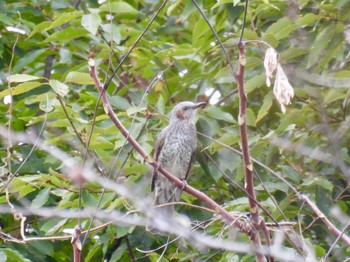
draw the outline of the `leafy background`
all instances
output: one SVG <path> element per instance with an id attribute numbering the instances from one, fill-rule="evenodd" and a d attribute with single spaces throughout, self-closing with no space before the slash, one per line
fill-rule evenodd
<path id="1" fill-rule="evenodd" d="M 149 168 L 125 140 L 105 114 L 101 105 L 94 112 L 99 95 L 88 72 L 87 57 L 94 55 L 101 81 L 105 82 L 148 24 L 161 2 L 148 0 L 112 1 L 101 3 L 94 1 L 38 1 L 0 1 L 0 42 L 1 126 L 35 137 L 40 136 L 45 143 L 57 147 L 77 161 L 84 160 L 85 145 L 89 141 L 90 156 L 87 162 L 97 161 L 106 176 L 111 169 L 116 182 L 134 186 L 141 197 L 149 193 Z M 350 2 L 345 0 L 323 1 L 283 1 L 255 0 L 249 4 L 244 40 L 263 40 L 275 48 L 296 94 L 286 113 L 282 114 L 271 89 L 265 85 L 263 58 L 267 46 L 257 41 L 247 43 L 247 61 L 245 81 L 248 102 L 247 118 L 251 155 L 287 180 L 302 193 L 306 194 L 341 231 L 349 219 L 349 112 L 350 42 L 349 15 Z M 108 88 L 111 103 L 123 123 L 150 155 L 158 133 L 167 123 L 167 115 L 175 103 L 184 100 L 210 100 L 211 105 L 198 113 L 197 130 L 213 139 L 200 136 L 197 157 L 189 183 L 232 211 L 247 212 L 247 196 L 236 185 L 244 186 L 242 160 L 230 147 L 240 150 L 237 120 L 239 103 L 234 80 L 217 41 L 191 1 L 174 0 L 167 3 L 123 64 Z M 2 132 L 1 157 L 3 161 L 1 168 L 2 189 L 6 183 L 9 172 L 15 173 L 28 154 L 31 155 L 8 186 L 9 202 L 3 189 L 0 196 L 2 207 L 9 207 L 8 203 L 34 209 L 46 207 L 61 210 L 78 210 L 79 189 L 63 170 L 61 160 L 38 148 L 31 153 L 32 143 L 15 143 L 8 147 L 9 138 Z M 256 179 L 257 199 L 279 221 L 286 220 L 298 223 L 295 229 L 305 242 L 311 245 L 319 259 L 323 257 L 335 240 L 326 227 L 309 208 L 300 201 L 290 187 L 261 165 L 253 164 L 263 183 Z M 166 238 L 151 235 L 141 226 L 127 226 L 116 223 L 89 234 L 83 250 L 84 261 L 128 261 L 132 260 L 156 261 L 163 250 L 145 254 L 135 249 L 148 250 L 158 247 L 166 242 Z M 47 240 L 16 243 L 13 239 L 20 239 L 20 223 L 8 209 L 3 209 L 0 219 L 2 234 L 0 256 L 5 261 L 70 261 L 72 256 L 70 239 L 51 241 Z M 238 54 L 236 45 L 242 25 L 244 2 L 222 0 L 218 1 L 198 1 L 236 65 Z M 198 247 L 193 243 L 179 240 L 169 245 L 162 259 L 184 261 L 254 261 L 254 255 Z M 75 226 L 78 219 L 46 216 L 28 215 L 26 222 L 26 236 L 63 236 L 63 230 Z M 132 202 L 108 188 L 98 208 L 106 212 L 117 210 L 124 212 L 136 209 Z M 103 187 L 95 183 L 85 183 L 82 192 L 82 207 L 96 208 Z M 205 229 L 206 233 L 221 238 L 249 242 L 244 235 L 237 233 L 235 238 L 218 222 Z M 343 261 L 348 256 L 349 248 L 340 240 L 327 259 L 331 261 Z M 212 214 L 189 207 L 179 206 L 178 211 L 201 221 L 212 218 Z M 189 195 L 183 194 L 182 200 L 198 205 L 202 204 Z M 13 96 L 12 108 L 2 100 L 10 94 L 9 85 Z M 94 221 L 95 227 L 109 220 L 100 218 Z M 90 222 L 88 218 L 81 220 L 85 230 Z M 284 215 L 280 213 L 271 198 L 277 203 Z M 228 146 L 222 146 L 211 139 L 218 140 Z M 286 247 L 296 248 L 286 240 Z M 267 222 L 272 220 L 262 213 Z M 6 80 L 11 74 L 11 84 Z"/>

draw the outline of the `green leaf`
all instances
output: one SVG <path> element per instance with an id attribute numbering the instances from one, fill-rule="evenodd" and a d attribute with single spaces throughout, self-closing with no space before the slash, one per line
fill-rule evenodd
<path id="1" fill-rule="evenodd" d="M 27 259 L 21 254 L 17 251 L 12 249 L 6 248 L 0 248 L 0 252 L 1 251 L 3 255 L 4 253 L 3 257 L 6 256 L 6 259 L 0 261 L 13 262 L 31 262 L 31 260 Z"/>
<path id="2" fill-rule="evenodd" d="M 51 188 L 47 187 L 39 192 L 38 194 L 32 202 L 31 207 L 34 208 L 39 208 L 43 206 L 47 201 L 49 199 L 50 189 Z"/>
<path id="3" fill-rule="evenodd" d="M 313 13 L 309 13 L 302 16 L 300 16 L 297 21 L 296 23 L 298 26 L 303 28 L 304 27 L 309 26 L 315 22 L 317 20 L 321 18 L 321 16 Z"/>
<path id="4" fill-rule="evenodd" d="M 118 14 L 137 14 L 138 12 L 138 10 L 134 9 L 132 6 L 125 2 L 115 2 L 111 3 L 106 3 L 100 6 L 99 10 L 103 12 L 103 11 L 110 12 Z"/>
<path id="5" fill-rule="evenodd" d="M 95 197 L 93 195 L 86 191 L 83 191 L 82 194 L 82 199 L 84 204 L 91 207 L 96 207 L 97 203 L 97 201 Z"/>
<path id="6" fill-rule="evenodd" d="M 219 141 L 224 144 L 229 146 L 236 145 L 240 140 L 239 135 L 234 134 L 230 135 L 226 134 L 221 137 L 217 139 Z M 208 148 L 206 149 L 210 150 L 211 153 L 214 153 L 219 150 L 224 148 L 224 146 L 216 142 L 212 142 Z"/>
<path id="7" fill-rule="evenodd" d="M 15 72 L 21 72 L 19 71 L 26 67 L 27 67 L 31 64 L 35 63 L 35 60 L 39 58 L 40 56 L 46 52 L 47 52 L 47 49 L 41 48 L 43 49 L 33 50 L 32 50 L 23 55 L 20 59 L 14 66 L 12 71 Z"/>
<path id="8" fill-rule="evenodd" d="M 143 107 L 136 106 L 128 108 L 126 112 L 128 116 L 130 116 L 140 112 L 145 112 L 147 109 L 147 107 Z"/>
<path id="9" fill-rule="evenodd" d="M 171 16 L 172 12 L 182 3 L 182 0 L 176 0 L 175 2 L 168 7 L 167 12 L 166 11 L 167 16 Z"/>
<path id="10" fill-rule="evenodd" d="M 264 186 L 265 186 L 268 192 L 273 193 L 271 192 L 281 191 L 287 193 L 288 193 L 289 189 L 288 185 L 283 182 L 264 182 Z M 255 187 L 255 190 L 260 191 L 265 191 L 265 188 L 260 184 Z"/>
<path id="11" fill-rule="evenodd" d="M 272 47 L 277 47 L 279 43 L 279 42 L 275 35 L 271 33 L 262 33 L 262 38 L 265 42 L 269 43 Z"/>
<path id="12" fill-rule="evenodd" d="M 40 101 L 39 107 L 42 111 L 47 112 L 47 113 L 52 111 L 55 107 L 54 106 L 57 101 L 56 98 L 51 99 L 47 97 L 47 99 L 43 101 Z"/>
<path id="13" fill-rule="evenodd" d="M 234 81 L 233 77 L 233 74 L 230 66 L 227 66 L 222 68 L 215 74 L 214 79 L 218 79 L 220 78 L 231 77 Z"/>
<path id="14" fill-rule="evenodd" d="M 127 167 L 123 169 L 123 173 L 126 175 L 131 175 L 141 173 L 147 173 L 149 169 L 148 168 L 146 165 L 142 164 L 135 164 L 129 167 Z"/>
<path id="15" fill-rule="evenodd" d="M 29 244 L 40 254 L 44 254 L 49 256 L 53 256 L 54 254 L 53 242 L 49 241 L 32 241 L 27 244 Z"/>
<path id="16" fill-rule="evenodd" d="M 256 118 L 254 113 L 252 109 L 248 108 L 246 110 L 246 124 L 249 126 L 255 127 L 256 125 Z"/>
<path id="17" fill-rule="evenodd" d="M 122 237 L 128 234 L 132 233 L 135 228 L 135 226 L 129 227 L 119 227 L 121 226 L 117 227 L 117 235 L 121 237 Z"/>
<path id="18" fill-rule="evenodd" d="M 307 65 L 308 68 L 316 64 L 322 51 L 324 51 L 333 37 L 336 31 L 335 30 L 335 25 L 331 24 L 331 25 L 323 29 L 321 32 L 316 38 L 313 44 L 312 44 Z"/>
<path id="19" fill-rule="evenodd" d="M 56 93 L 62 97 L 66 95 L 68 93 L 68 89 L 69 89 L 67 85 L 64 84 L 57 80 L 50 80 L 49 83 L 49 85 L 53 88 Z"/>
<path id="20" fill-rule="evenodd" d="M 75 19 L 81 16 L 82 16 L 83 12 L 79 11 L 74 11 L 76 12 L 65 12 L 57 16 L 51 24 L 45 29 L 48 30 L 49 30 L 67 23 L 70 22 Z"/>
<path id="21" fill-rule="evenodd" d="M 301 49 L 297 47 L 291 47 L 280 53 L 280 59 L 283 61 L 288 61 L 294 59 L 298 57 L 303 56 L 309 53 L 309 50 L 307 49 Z"/>
<path id="22" fill-rule="evenodd" d="M 220 5 L 227 4 L 234 4 L 234 2 L 236 6 L 237 2 L 239 2 L 239 0 L 218 0 L 216 4 L 214 5 L 213 6 L 211 9 L 214 9 L 220 6 Z"/>
<path id="23" fill-rule="evenodd" d="M 48 228 L 45 229 L 45 232 L 47 232 L 47 235 L 52 235 L 56 233 L 67 223 L 68 219 L 60 219 L 57 223 L 53 224 Z M 42 228 L 43 230 L 43 227 Z"/>
<path id="24" fill-rule="evenodd" d="M 121 37 L 120 29 L 117 25 L 113 24 L 114 25 L 108 24 L 102 24 L 101 27 L 105 33 L 104 36 L 105 34 L 106 41 L 110 42 L 112 37 L 114 42 L 118 45 L 119 45 L 121 40 L 122 40 L 122 35 Z"/>
<path id="25" fill-rule="evenodd" d="M 198 20 L 198 21 L 194 27 L 192 34 L 192 42 L 195 46 L 195 44 L 198 40 L 198 39 L 209 31 L 209 28 L 207 24 L 203 18 L 202 18 Z"/>
<path id="26" fill-rule="evenodd" d="M 99 15 L 97 14 L 87 14 L 89 15 L 84 15 L 82 18 L 81 23 L 84 28 L 91 33 L 91 34 L 96 35 L 98 28 L 102 21 Z"/>
<path id="27" fill-rule="evenodd" d="M 222 120 L 231 123 L 236 123 L 236 122 L 232 115 L 226 112 L 225 112 L 218 107 L 210 107 L 204 111 L 213 118 L 218 120 Z"/>
<path id="28" fill-rule="evenodd" d="M 12 94 L 13 96 L 28 92 L 29 91 L 41 86 L 45 84 L 44 83 L 36 82 L 27 82 L 17 85 L 17 86 L 12 88 Z M 5 96 L 10 95 L 10 91 L 7 89 L 1 92 L 0 93 L 0 98 L 4 97 Z"/>
<path id="29" fill-rule="evenodd" d="M 33 29 L 30 34 L 28 38 L 30 38 L 37 33 L 40 32 L 40 33 L 45 32 L 52 22 L 50 21 L 44 21 L 44 22 L 37 24 Z"/>
<path id="30" fill-rule="evenodd" d="M 248 94 L 257 88 L 263 85 L 265 85 L 265 82 L 266 78 L 265 73 L 261 73 L 263 74 L 258 74 L 253 77 L 249 78 L 249 81 L 248 79 L 245 85 L 247 95 Z"/>
<path id="31" fill-rule="evenodd" d="M 69 27 L 61 31 L 58 31 L 54 33 L 45 39 L 42 43 L 55 42 L 64 43 L 68 43 L 72 40 L 77 38 L 82 37 L 87 35 L 87 33 L 86 29 L 80 28 Z"/>
<path id="32" fill-rule="evenodd" d="M 14 82 L 24 82 L 40 79 L 40 77 L 24 74 L 15 74 L 13 75 L 9 76 L 7 80 L 11 82 L 11 83 Z"/>
<path id="33" fill-rule="evenodd" d="M 313 248 L 316 254 L 315 255 L 319 258 L 320 258 L 324 257 L 327 253 L 325 249 L 323 247 L 315 245 L 312 245 Z"/>
<path id="34" fill-rule="evenodd" d="M 308 187 L 318 185 L 324 188 L 329 191 L 331 191 L 333 189 L 333 185 L 331 181 L 318 177 L 309 177 L 305 179 L 304 179 L 302 184 L 301 185 L 301 186 Z"/>
<path id="35" fill-rule="evenodd" d="M 278 40 L 282 39 L 288 36 L 294 31 L 298 28 L 297 27 L 294 23 L 293 21 L 286 17 L 284 17 L 279 20 L 271 25 L 265 32 L 265 34 L 272 34 Z"/>
<path id="36" fill-rule="evenodd" d="M 263 118 L 266 116 L 273 103 L 273 93 L 271 90 L 264 98 L 262 105 L 259 110 L 256 120 L 256 124 L 257 123 Z"/>
<path id="37" fill-rule="evenodd" d="M 327 105 L 333 102 L 339 100 L 343 100 L 344 98 L 345 93 L 346 95 L 346 90 L 342 89 L 334 88 L 332 90 L 331 88 L 324 98 L 324 104 Z"/>
<path id="38" fill-rule="evenodd" d="M 94 80 L 92 78 L 89 73 L 85 73 L 73 71 L 72 71 L 68 73 L 65 79 L 65 82 L 78 84 L 85 85 L 92 85 L 94 84 Z"/>

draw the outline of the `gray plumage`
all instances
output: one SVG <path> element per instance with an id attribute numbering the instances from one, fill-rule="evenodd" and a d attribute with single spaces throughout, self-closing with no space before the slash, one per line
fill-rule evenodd
<path id="1" fill-rule="evenodd" d="M 161 131 L 155 146 L 155 153 L 154 158 L 162 167 L 181 180 L 185 181 L 187 178 L 194 160 L 195 151 L 197 144 L 196 128 L 194 124 L 195 112 L 198 107 L 203 107 L 206 103 L 196 103 L 185 101 L 176 105 L 171 112 L 171 115 L 169 125 Z M 156 170 L 154 170 L 152 180 L 151 190 L 155 192 L 155 198 L 154 205 L 159 205 L 179 201 L 181 190 L 175 186 Z M 170 218 L 173 210 L 173 206 L 165 206 L 167 207 L 157 208 L 161 214 Z"/>

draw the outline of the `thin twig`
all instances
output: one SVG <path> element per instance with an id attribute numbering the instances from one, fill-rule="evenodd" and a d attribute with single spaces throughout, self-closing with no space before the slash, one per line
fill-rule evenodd
<path id="1" fill-rule="evenodd" d="M 229 65 L 231 69 L 231 72 L 234 78 L 235 78 L 236 72 L 232 62 L 225 48 L 216 31 L 210 23 L 208 19 L 201 8 L 199 6 L 196 0 L 192 0 L 197 9 L 200 13 L 202 17 L 205 21 L 211 30 L 213 34 L 218 42 L 220 46 L 222 51 L 224 54 Z"/>
<path id="2" fill-rule="evenodd" d="M 127 234 L 124 238 L 127 245 L 128 253 L 129 251 L 130 258 L 132 262 L 136 262 L 137 260 L 132 249 L 132 247 L 129 240 L 128 236 Z"/>
<path id="3" fill-rule="evenodd" d="M 158 9 L 145 28 L 128 51 L 122 58 L 120 62 L 116 68 L 115 69 L 111 76 L 104 86 L 105 87 L 103 87 L 106 91 L 113 78 L 121 66 L 125 61 L 133 50 L 144 35 L 148 30 L 151 25 L 160 12 L 167 2 L 169 0 L 164 0 L 163 2 Z"/>
<path id="4" fill-rule="evenodd" d="M 325 255 L 323 259 L 324 259 L 325 262 L 327 258 L 335 247 L 338 242 L 345 233 L 345 232 L 350 226 L 350 220 L 345 226 L 341 232 L 341 233 L 335 240 L 329 249 L 326 255 Z"/>
<path id="5" fill-rule="evenodd" d="M 329 232 L 331 233 L 342 240 L 349 248 L 350 246 L 350 238 L 341 231 L 337 229 L 334 225 L 324 214 L 316 205 L 316 204 L 311 201 L 308 196 L 304 195 L 302 195 L 301 198 L 301 200 L 305 201 L 307 204 L 312 210 L 322 221 L 327 227 Z"/>
<path id="6" fill-rule="evenodd" d="M 238 44 L 242 43 L 244 32 L 246 24 L 246 20 L 247 12 L 249 5 L 249 0 L 246 0 L 244 12 L 244 16 L 243 20 L 241 33 L 239 39 Z"/>

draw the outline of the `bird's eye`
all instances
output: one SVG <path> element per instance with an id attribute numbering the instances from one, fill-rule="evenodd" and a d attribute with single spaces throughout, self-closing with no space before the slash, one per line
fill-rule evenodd
<path id="1" fill-rule="evenodd" d="M 187 111 L 185 110 L 188 110 L 188 106 L 184 106 L 183 109 L 183 110 Z"/>

